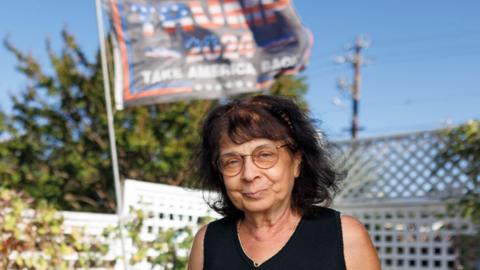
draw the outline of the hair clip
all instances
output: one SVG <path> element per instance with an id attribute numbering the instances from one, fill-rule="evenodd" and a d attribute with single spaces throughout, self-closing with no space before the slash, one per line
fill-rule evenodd
<path id="1" fill-rule="evenodd" d="M 253 104 L 259 105 L 267 108 L 267 110 L 271 111 L 280 116 L 288 126 L 292 133 L 294 133 L 294 128 L 289 116 L 286 113 L 274 108 L 271 104 L 269 104 L 259 101 L 254 101 Z"/>

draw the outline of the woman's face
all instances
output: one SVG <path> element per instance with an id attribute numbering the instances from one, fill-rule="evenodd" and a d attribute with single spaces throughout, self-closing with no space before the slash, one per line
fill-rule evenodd
<path id="1" fill-rule="evenodd" d="M 228 196 L 235 206 L 246 214 L 253 213 L 264 213 L 281 210 L 291 206 L 291 196 L 295 178 L 300 174 L 300 167 L 301 157 L 300 153 L 292 154 L 283 141 L 274 141 L 267 139 L 256 139 L 240 144 L 235 144 L 229 139 L 224 137 L 220 144 L 220 159 L 224 162 L 228 162 L 229 166 L 235 162 L 242 162 L 238 155 L 248 155 L 243 157 L 243 165 L 241 170 L 236 175 L 232 176 L 224 171 L 223 176 L 224 182 Z M 262 166 L 262 158 L 268 158 L 271 149 L 275 149 L 278 154 L 278 159 L 274 165 L 270 168 L 265 169 L 259 167 L 253 162 L 251 154 L 256 154 L 257 162 L 261 167 L 267 167 L 269 166 Z M 232 155 L 234 159 L 229 159 Z M 265 152 L 261 149 L 267 149 Z"/>

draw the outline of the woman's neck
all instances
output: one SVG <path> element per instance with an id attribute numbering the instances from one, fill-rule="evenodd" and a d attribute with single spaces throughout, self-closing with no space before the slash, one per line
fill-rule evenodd
<path id="1" fill-rule="evenodd" d="M 289 207 L 284 210 L 279 212 L 263 213 L 246 214 L 244 219 L 240 220 L 238 225 L 238 229 L 249 234 L 259 241 L 263 239 L 268 239 L 273 236 L 279 233 L 285 232 L 286 230 L 293 231 L 297 225 L 300 220 L 301 215 Z"/>

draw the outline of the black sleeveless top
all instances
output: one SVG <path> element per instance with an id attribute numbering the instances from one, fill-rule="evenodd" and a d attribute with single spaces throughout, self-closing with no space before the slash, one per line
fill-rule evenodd
<path id="1" fill-rule="evenodd" d="M 303 217 L 297 227 L 295 231 L 282 249 L 272 257 L 256 268 L 252 262 L 243 251 L 239 242 L 236 230 L 236 221 L 228 218 L 224 218 L 213 222 L 208 225 L 204 241 L 204 265 L 203 270 L 242 270 L 247 269 L 266 270 L 345 270 L 346 268 L 343 254 L 343 243 L 341 227 L 340 216 L 338 212 L 332 209 L 319 207 L 311 217 Z"/>

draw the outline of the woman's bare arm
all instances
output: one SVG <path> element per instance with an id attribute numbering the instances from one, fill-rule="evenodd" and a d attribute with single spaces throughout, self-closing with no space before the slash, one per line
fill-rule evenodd
<path id="1" fill-rule="evenodd" d="M 188 265 L 188 270 L 203 270 L 203 250 L 205 234 L 208 225 L 203 225 L 200 229 L 195 236 L 190 254 Z"/>
<path id="2" fill-rule="evenodd" d="M 345 215 L 341 217 L 344 250 L 344 254 L 347 270 L 380 270 L 380 263 L 375 249 L 366 229 L 364 227 L 358 220 L 353 217 Z"/>

